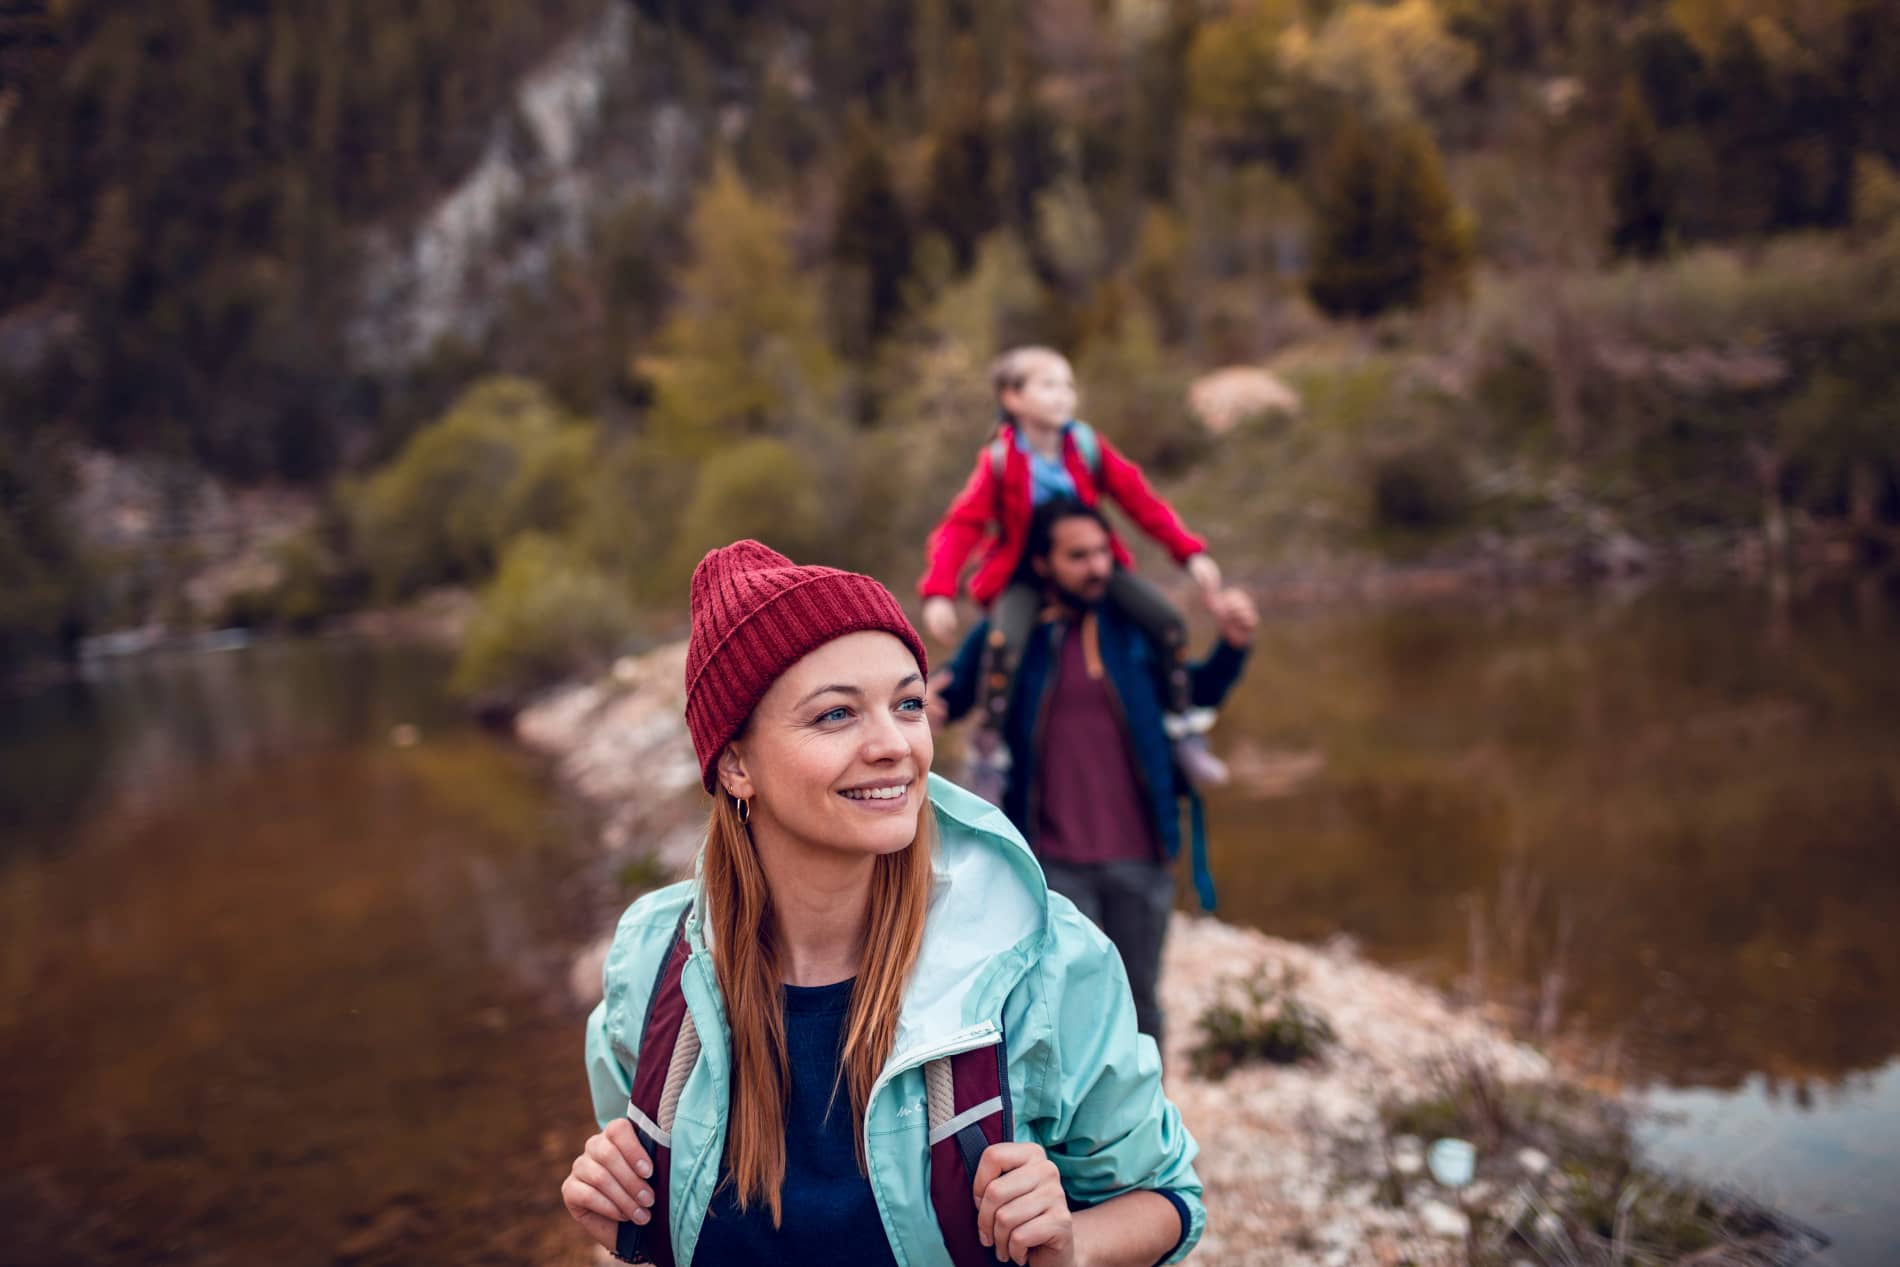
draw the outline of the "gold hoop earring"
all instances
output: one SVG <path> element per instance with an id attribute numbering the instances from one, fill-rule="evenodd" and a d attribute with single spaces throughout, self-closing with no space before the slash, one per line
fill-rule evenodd
<path id="1" fill-rule="evenodd" d="M 749 799 L 735 796 L 732 799 L 740 822 L 742 826 L 749 824 L 750 812 Z"/>

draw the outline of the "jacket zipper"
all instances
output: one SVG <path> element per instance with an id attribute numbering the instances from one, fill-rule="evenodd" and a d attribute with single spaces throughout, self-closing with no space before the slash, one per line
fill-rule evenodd
<path id="1" fill-rule="evenodd" d="M 901 1063 L 886 1068 L 875 1082 L 867 1099 L 864 1120 L 866 1157 L 870 1156 L 871 1143 L 870 1126 L 874 1116 L 872 1111 L 879 1093 L 894 1079 L 904 1073 L 939 1059 L 999 1044 L 1003 1039 L 1002 1030 L 992 1022 L 986 1021 L 961 1031 L 931 1046 L 912 1053 Z"/>

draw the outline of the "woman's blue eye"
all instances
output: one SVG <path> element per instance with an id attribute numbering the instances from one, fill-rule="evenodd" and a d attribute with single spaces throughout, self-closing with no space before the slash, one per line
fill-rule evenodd
<path id="1" fill-rule="evenodd" d="M 822 713 L 816 720 L 821 724 L 845 720 L 849 715 L 849 710 L 841 706 Z"/>
<path id="2" fill-rule="evenodd" d="M 917 711 L 922 710 L 925 706 L 925 700 L 921 697 L 910 697 L 899 703 L 899 708 L 911 711 Z"/>

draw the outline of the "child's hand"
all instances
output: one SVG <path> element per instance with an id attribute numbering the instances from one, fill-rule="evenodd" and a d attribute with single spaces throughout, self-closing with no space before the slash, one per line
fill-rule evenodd
<path id="1" fill-rule="evenodd" d="M 950 646 L 955 640 L 958 622 L 954 601 L 940 596 L 934 596 L 924 600 L 922 611 L 922 618 L 926 630 L 935 641 L 944 646 Z"/>
<path id="2" fill-rule="evenodd" d="M 1222 587 L 1222 576 L 1220 568 L 1207 553 L 1192 555 L 1186 562 L 1185 567 L 1191 578 L 1199 585 L 1210 602 Z"/>

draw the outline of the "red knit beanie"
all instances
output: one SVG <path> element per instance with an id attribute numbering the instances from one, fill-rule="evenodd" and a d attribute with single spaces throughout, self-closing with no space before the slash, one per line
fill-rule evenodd
<path id="1" fill-rule="evenodd" d="M 686 718 L 708 793 L 716 789 L 715 765 L 718 755 L 742 727 L 770 686 L 786 669 L 823 644 L 854 631 L 885 631 L 901 639 L 914 655 L 921 673 L 929 675 L 924 645 L 890 590 L 871 577 L 827 567 L 798 565 L 755 540 L 744 540 L 710 551 L 695 568 L 690 587 L 692 626 L 686 661 Z"/>

